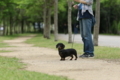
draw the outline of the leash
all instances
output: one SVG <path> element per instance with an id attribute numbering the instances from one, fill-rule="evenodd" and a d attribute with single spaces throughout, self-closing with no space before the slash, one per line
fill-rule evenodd
<path id="1" fill-rule="evenodd" d="M 73 35 L 72 47 L 73 49 L 74 40 L 75 36 L 75 32 Z"/>
<path id="2" fill-rule="evenodd" d="M 73 48 L 74 41 L 76 32 L 74 32 L 73 36 L 72 47 Z M 74 27 L 79 27 L 78 26 L 78 25 L 74 25 Z M 74 28 L 74 29 L 75 29 L 76 28 Z"/>

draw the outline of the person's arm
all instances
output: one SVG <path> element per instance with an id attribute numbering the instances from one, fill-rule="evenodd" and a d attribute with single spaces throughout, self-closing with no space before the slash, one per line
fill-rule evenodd
<path id="1" fill-rule="evenodd" d="M 83 4 L 90 5 L 93 3 L 93 0 L 91 0 L 87 2 L 83 0 L 73 0 L 75 1 Z"/>
<path id="2" fill-rule="evenodd" d="M 80 3 L 87 4 L 87 2 L 82 0 L 73 0 Z"/>

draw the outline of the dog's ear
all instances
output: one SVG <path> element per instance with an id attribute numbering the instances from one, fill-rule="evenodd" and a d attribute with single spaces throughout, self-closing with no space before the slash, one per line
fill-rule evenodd
<path id="1" fill-rule="evenodd" d="M 56 48 L 58 48 L 58 44 L 57 43 Z"/>
<path id="2" fill-rule="evenodd" d="M 58 43 L 56 46 L 57 49 L 61 43 Z"/>
<path id="3" fill-rule="evenodd" d="M 66 48 L 65 47 L 64 43 L 63 45 L 62 43 L 62 49 Z"/>

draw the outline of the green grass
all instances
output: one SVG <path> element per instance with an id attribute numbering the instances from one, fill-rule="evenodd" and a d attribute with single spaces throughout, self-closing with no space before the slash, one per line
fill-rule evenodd
<path id="1" fill-rule="evenodd" d="M 60 40 L 55 42 L 53 37 L 52 35 L 51 39 L 47 39 L 43 38 L 43 35 L 39 34 L 37 36 L 33 38 L 26 41 L 27 43 L 34 44 L 36 46 L 41 47 L 45 47 L 55 49 L 57 50 L 55 45 L 60 42 L 64 43 L 66 46 L 66 48 L 71 48 L 72 46 L 73 45 L 65 41 Z M 114 48 L 110 47 L 98 46 L 99 47 L 95 47 L 95 53 L 94 51 L 95 55 L 95 58 L 98 59 L 120 59 L 120 48 Z M 74 43 L 73 48 L 75 48 L 80 56 L 81 53 L 82 55 L 83 53 L 83 45 L 79 43 Z"/>
<path id="2" fill-rule="evenodd" d="M 0 36 L 0 48 L 5 47 L 11 47 L 7 44 L 2 42 L 4 41 L 3 40 L 15 39 L 14 38 L 16 37 L 10 36 Z"/>
<path id="3" fill-rule="evenodd" d="M 22 36 L 26 36 L 31 34 L 13 34 L 15 35 L 2 36 L 0 36 L 0 48 L 11 47 L 13 46 L 9 46 L 7 43 L 3 43 L 3 40 L 8 40 L 15 39 L 17 37 Z M 11 52 L 13 51 L 4 50 L 0 50 L 0 52 Z"/>
<path id="4" fill-rule="evenodd" d="M 54 76 L 55 75 L 49 75 L 41 73 L 34 72 L 26 71 L 18 70 L 12 71 L 14 70 L 9 70 L 6 72 L 4 73 L 8 75 L 3 76 L 4 75 L 0 75 L 3 77 L 0 78 L 2 80 L 69 80 L 67 78 Z M 14 76 L 13 77 L 13 75 L 14 75 Z"/>
<path id="5" fill-rule="evenodd" d="M 101 59 L 120 59 L 120 48 L 116 48 L 108 47 L 95 47 L 96 58 Z"/>
<path id="6" fill-rule="evenodd" d="M 0 50 L 0 53 L 12 52 L 13 51 L 5 50 Z"/>
<path id="7" fill-rule="evenodd" d="M 0 48 L 6 47 L 10 47 L 8 44 L 0 42 Z"/>
<path id="8" fill-rule="evenodd" d="M 11 36 L 0 36 L 0 48 L 11 47 L 11 45 L 10 47 L 7 43 L 3 43 L 3 40 L 10 40 L 15 38 L 19 36 L 20 35 L 13 35 Z M 3 52 L 1 53 L 6 52 L 10 52 L 12 51 L 4 50 L 0 50 L 0 53 Z"/>
<path id="9" fill-rule="evenodd" d="M 4 41 L 2 40 L 8 40 L 15 39 L 17 37 L 22 36 L 26 36 L 31 34 L 14 34 L 14 35 L 2 36 L 0 36 L 0 48 L 7 47 L 12 47 L 7 44 L 2 42 Z"/>
<path id="10" fill-rule="evenodd" d="M 60 77 L 52 75 L 49 75 L 41 73 L 30 71 L 23 70 L 23 69 L 25 66 L 25 64 L 24 64 L 18 61 L 20 61 L 20 60 L 16 58 L 1 57 L 0 58 L 0 80 L 71 80 L 66 78 L 67 77 L 61 77 L 63 76 Z"/>

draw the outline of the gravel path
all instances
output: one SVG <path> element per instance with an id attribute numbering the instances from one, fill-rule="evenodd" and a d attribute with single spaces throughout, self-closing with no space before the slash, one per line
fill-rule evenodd
<path id="1" fill-rule="evenodd" d="M 33 45 L 31 44 L 27 44 L 23 42 L 35 36 L 33 35 L 30 36 L 24 37 L 20 37 L 13 40 L 6 40 L 3 42 L 10 44 L 8 45 L 13 46 L 15 47 L 1 48 L 0 49 L 1 50 L 13 50 L 13 52 L 5 53 L 0 53 L 1 56 L 16 57 L 21 59 L 23 63 L 29 64 L 26 66 L 26 70 L 34 71 L 39 72 L 45 73 L 53 75 L 65 76 L 71 79 L 76 80 L 119 80 L 120 78 L 120 66 L 119 62 L 115 62 L 102 60 L 87 58 L 89 59 L 81 59 L 79 58 L 76 62 L 75 60 L 71 61 L 70 62 L 69 58 L 65 61 L 59 61 L 60 57 L 59 58 L 58 51 L 54 49 L 53 49 L 38 47 L 33 47 Z"/>

